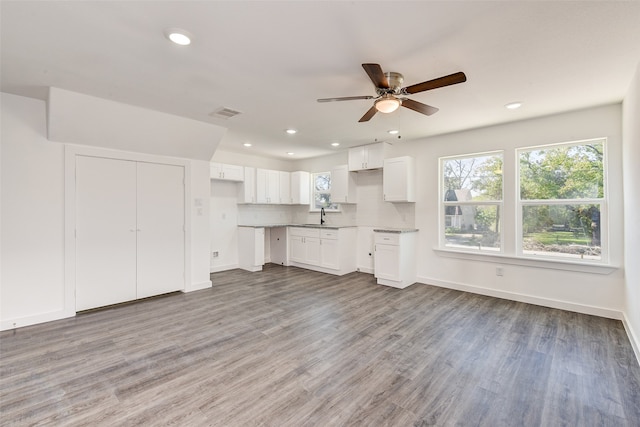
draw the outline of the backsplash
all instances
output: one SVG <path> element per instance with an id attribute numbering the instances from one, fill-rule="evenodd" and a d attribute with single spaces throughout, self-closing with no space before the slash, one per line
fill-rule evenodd
<path id="1" fill-rule="evenodd" d="M 287 224 L 292 222 L 292 214 L 291 207 L 286 205 L 246 205 L 242 204 L 238 206 L 238 224 L 247 225 L 276 224 Z"/>

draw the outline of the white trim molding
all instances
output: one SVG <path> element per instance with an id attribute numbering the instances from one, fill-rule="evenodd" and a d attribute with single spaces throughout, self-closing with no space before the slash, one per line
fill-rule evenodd
<path id="1" fill-rule="evenodd" d="M 630 341 L 635 355 L 638 362 L 640 365 L 640 337 L 636 334 L 631 325 L 631 323 L 624 312 L 623 313 L 622 320 L 625 330 Z"/>
<path id="2" fill-rule="evenodd" d="M 592 306 L 530 295 L 487 288 L 461 283 L 445 281 L 427 277 L 417 277 L 417 282 L 430 285 L 488 296 L 553 308 L 591 315 L 619 320 L 623 320 L 623 312 L 601 307 Z"/>

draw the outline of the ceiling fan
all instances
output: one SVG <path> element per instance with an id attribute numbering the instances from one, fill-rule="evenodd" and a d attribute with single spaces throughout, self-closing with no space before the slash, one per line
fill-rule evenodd
<path id="1" fill-rule="evenodd" d="M 372 81 L 376 89 L 377 96 L 356 96 L 318 99 L 317 102 L 328 102 L 367 99 L 375 99 L 374 105 L 363 115 L 359 122 L 365 122 L 370 120 L 378 111 L 384 113 L 390 113 L 402 106 L 426 115 L 431 115 L 437 112 L 438 108 L 434 107 L 409 99 L 404 96 L 455 84 L 466 82 L 466 77 L 463 72 L 459 72 L 402 88 L 404 78 L 402 74 L 395 72 L 390 72 L 384 73 L 379 64 L 366 63 L 361 65 Z"/>

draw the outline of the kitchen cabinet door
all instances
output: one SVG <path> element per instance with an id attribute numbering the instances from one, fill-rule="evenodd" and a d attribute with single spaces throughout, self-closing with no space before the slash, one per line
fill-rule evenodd
<path id="1" fill-rule="evenodd" d="M 383 162 L 385 157 L 388 144 L 383 142 L 384 143 L 376 143 L 350 148 L 348 154 L 348 163 L 350 171 L 354 171 L 372 169 L 378 169 L 383 167 Z"/>
<path id="2" fill-rule="evenodd" d="M 265 204 L 272 204 L 279 203 L 279 172 L 274 170 L 256 169 L 256 203 Z"/>
<path id="3" fill-rule="evenodd" d="M 238 204 L 251 204 L 256 203 L 256 169 L 252 167 L 244 167 L 244 180 L 238 184 L 237 197 Z"/>
<path id="4" fill-rule="evenodd" d="M 379 279 L 385 279 L 395 281 L 400 281 L 400 261 L 399 257 L 400 253 L 400 247 L 395 245 L 377 244 L 375 246 L 375 254 L 374 258 L 375 266 L 375 277 Z"/>
<path id="5" fill-rule="evenodd" d="M 231 165 L 213 162 L 210 162 L 210 175 L 211 179 L 234 181 L 240 182 L 244 180 L 244 171 L 242 166 Z"/>
<path id="6" fill-rule="evenodd" d="M 279 204 L 292 204 L 291 197 L 291 173 L 283 171 L 278 171 L 279 181 Z"/>
<path id="7" fill-rule="evenodd" d="M 305 240 L 306 259 L 305 263 L 313 265 L 321 265 L 321 260 L 320 239 L 316 237 L 306 237 Z"/>
<path id="8" fill-rule="evenodd" d="M 334 167 L 331 171 L 331 201 L 335 203 L 356 203 L 356 187 L 357 189 L 354 173 L 350 172 L 347 164 Z"/>
<path id="9" fill-rule="evenodd" d="M 296 171 L 291 173 L 291 194 L 292 204 L 304 205 L 308 205 L 310 202 L 310 173 L 303 171 Z"/>
<path id="10" fill-rule="evenodd" d="M 306 262 L 306 248 L 304 244 L 304 237 L 301 236 L 291 235 L 289 239 L 289 257 L 290 261 L 299 262 L 303 263 Z"/>
<path id="11" fill-rule="evenodd" d="M 415 202 L 415 177 L 414 158 L 406 156 L 404 157 L 393 158 L 384 160 L 383 179 L 383 200 L 389 202 Z"/>
<path id="12" fill-rule="evenodd" d="M 336 270 L 340 268 L 340 257 L 339 240 L 329 239 L 321 239 L 320 244 L 320 258 L 321 260 L 320 265 L 327 268 L 336 269 Z"/>

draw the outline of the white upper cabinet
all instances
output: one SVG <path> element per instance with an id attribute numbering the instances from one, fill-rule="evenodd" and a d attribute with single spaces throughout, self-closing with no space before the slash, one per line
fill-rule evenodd
<path id="1" fill-rule="evenodd" d="M 348 158 L 349 171 L 356 171 L 370 169 L 378 169 L 383 167 L 384 160 L 388 144 L 383 142 L 355 147 L 349 149 Z"/>
<path id="2" fill-rule="evenodd" d="M 310 173 L 303 171 L 296 171 L 291 173 L 291 204 L 308 205 L 310 202 Z"/>
<path id="3" fill-rule="evenodd" d="M 252 167 L 244 167 L 244 181 L 238 184 L 237 199 L 237 204 L 249 204 L 256 203 L 256 169 Z"/>
<path id="4" fill-rule="evenodd" d="M 262 169 L 256 169 L 256 203 L 263 204 L 278 204 L 280 201 L 280 178 L 279 171 Z"/>
<path id="5" fill-rule="evenodd" d="M 405 156 L 384 160 L 383 177 L 383 200 L 389 202 L 415 202 L 415 160 L 411 157 Z"/>
<path id="6" fill-rule="evenodd" d="M 220 163 L 210 162 L 210 175 L 211 179 L 234 181 L 244 181 L 244 168 L 241 166 L 224 164 Z"/>
<path id="7" fill-rule="evenodd" d="M 291 176 L 290 172 L 279 171 L 279 204 L 292 204 L 291 197 Z"/>
<path id="8" fill-rule="evenodd" d="M 335 203 L 356 203 L 356 183 L 354 174 L 349 171 L 348 165 L 342 165 L 336 166 L 331 170 L 331 201 Z"/>

